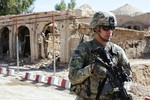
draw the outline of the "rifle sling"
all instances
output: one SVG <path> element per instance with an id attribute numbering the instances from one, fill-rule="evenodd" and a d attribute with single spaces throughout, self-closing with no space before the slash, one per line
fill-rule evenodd
<path id="1" fill-rule="evenodd" d="M 104 78 L 102 82 L 103 83 L 99 82 L 98 91 L 96 96 L 96 100 L 99 100 L 99 98 L 103 89 L 104 86 L 107 79 L 107 75 L 106 78 Z"/>

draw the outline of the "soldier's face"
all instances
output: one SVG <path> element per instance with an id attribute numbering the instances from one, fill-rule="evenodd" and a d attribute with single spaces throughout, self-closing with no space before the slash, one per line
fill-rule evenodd
<path id="1" fill-rule="evenodd" d="M 115 28 L 116 27 L 106 26 L 101 26 L 100 29 L 100 33 L 99 34 L 101 38 L 104 42 L 107 42 L 111 39 L 113 31 Z"/>

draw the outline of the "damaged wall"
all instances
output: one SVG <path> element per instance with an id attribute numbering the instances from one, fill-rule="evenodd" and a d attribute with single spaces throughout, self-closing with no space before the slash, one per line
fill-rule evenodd
<path id="1" fill-rule="evenodd" d="M 137 58 L 135 59 L 147 57 L 144 55 L 147 54 L 145 55 L 149 54 L 150 47 L 148 46 L 149 42 L 149 39 L 146 39 L 148 32 L 143 31 L 139 31 L 131 30 L 122 28 L 118 28 L 114 31 L 114 35 L 112 39 L 113 42 L 121 46 L 125 51 L 128 57 L 128 58 L 132 59 Z"/>
<path id="2" fill-rule="evenodd" d="M 19 50 L 19 54 L 20 58 L 26 58 L 30 60 L 28 61 L 32 61 L 39 60 L 41 56 L 41 58 L 51 58 L 53 57 L 48 57 L 50 53 L 52 54 L 53 49 L 51 41 L 54 41 L 51 37 L 53 32 L 50 31 L 48 25 L 54 21 L 55 22 L 58 24 L 57 28 L 59 31 L 60 32 L 61 30 L 61 36 L 56 31 L 54 37 L 55 37 L 55 44 L 54 42 L 55 50 L 55 54 L 56 56 L 61 55 L 60 53 L 60 49 L 63 50 L 65 50 L 63 44 L 64 45 L 66 45 L 66 43 L 62 42 L 62 45 L 63 47 L 60 48 L 60 40 L 63 41 L 64 41 L 68 38 L 63 34 L 69 34 L 67 28 L 72 21 L 68 18 L 74 14 L 70 14 L 70 12 L 56 12 L 50 11 L 52 12 L 46 12 L 27 14 L 11 16 L 0 16 L 0 42 L 1 40 L 0 48 L 2 48 L 0 52 L 0 56 L 1 55 L 7 54 L 8 58 L 12 60 L 14 59 L 15 61 L 17 53 L 17 49 Z M 16 41 L 16 36 L 18 36 L 18 48 L 16 48 L 17 40 Z M 8 41 L 4 41 L 3 39 L 5 39 L 2 37 L 6 37 Z M 65 55 L 67 54 L 62 52 L 63 56 L 62 54 L 62 58 Z M 7 50 L 4 50 L 5 52 L 2 50 L 6 48 Z M 44 28 L 47 27 L 46 29 Z M 67 24 L 68 22 L 68 26 Z"/>

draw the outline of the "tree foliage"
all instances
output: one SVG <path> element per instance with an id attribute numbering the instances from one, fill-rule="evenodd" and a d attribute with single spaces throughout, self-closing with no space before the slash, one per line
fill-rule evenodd
<path id="1" fill-rule="evenodd" d="M 33 6 L 32 6 L 35 0 L 0 0 L 0 15 L 4 15 L 19 14 L 28 13 L 33 11 Z"/>
<path id="2" fill-rule="evenodd" d="M 61 11 L 66 9 L 66 2 L 65 4 L 64 0 L 61 0 L 60 4 L 56 4 L 55 6 L 55 10 Z"/>
<path id="3" fill-rule="evenodd" d="M 60 0 L 62 1 L 60 3 L 55 5 L 55 10 L 62 11 L 68 9 L 72 9 L 73 10 L 76 5 L 76 4 L 75 0 L 70 0 L 70 3 L 68 3 L 68 7 L 67 9 L 66 4 L 64 0 Z"/>
<path id="4" fill-rule="evenodd" d="M 69 4 L 68 2 L 68 9 L 72 9 L 73 10 L 76 5 L 76 0 L 71 0 Z"/>

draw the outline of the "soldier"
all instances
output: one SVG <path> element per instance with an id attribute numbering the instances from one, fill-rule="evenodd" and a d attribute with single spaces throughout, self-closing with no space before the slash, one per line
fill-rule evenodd
<path id="1" fill-rule="evenodd" d="M 125 69 L 125 73 L 130 74 L 130 69 L 129 62 L 123 49 L 117 45 L 111 42 L 110 41 L 113 34 L 114 29 L 117 24 L 116 18 L 114 14 L 110 12 L 100 12 L 100 11 L 95 13 L 90 23 L 90 27 L 94 34 L 94 38 L 92 40 L 84 42 L 79 44 L 75 50 L 73 52 L 69 65 L 69 79 L 72 85 L 71 86 L 71 90 L 77 95 L 76 100 L 121 100 L 117 94 L 117 90 L 112 87 L 111 81 L 110 81 L 105 77 L 108 75 L 108 71 L 100 62 L 96 62 L 95 60 L 97 56 L 96 55 L 96 54 L 91 51 L 95 50 L 99 46 L 109 53 L 111 55 L 112 63 L 120 67 L 121 65 Z"/>

